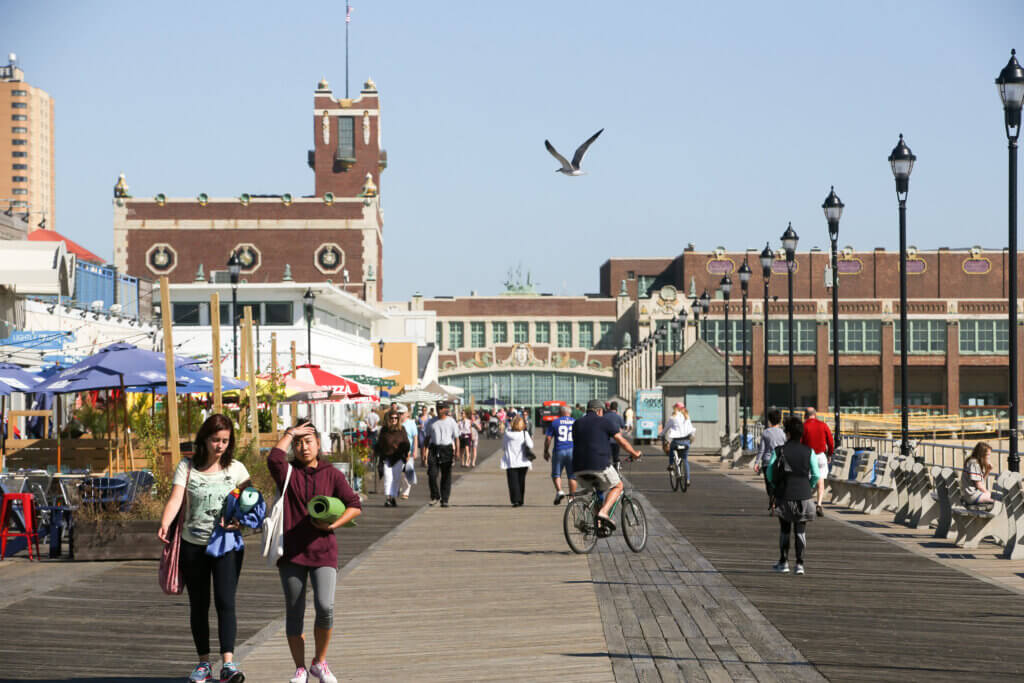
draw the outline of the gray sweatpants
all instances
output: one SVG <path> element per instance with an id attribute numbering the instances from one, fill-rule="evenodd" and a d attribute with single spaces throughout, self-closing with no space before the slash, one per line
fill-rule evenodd
<path id="1" fill-rule="evenodd" d="M 286 636 L 299 636 L 303 634 L 303 625 L 306 602 L 306 591 L 307 577 L 312 577 L 315 613 L 314 627 L 324 629 L 331 629 L 333 625 L 333 611 L 337 574 L 337 569 L 329 566 L 321 567 L 309 567 L 292 563 L 283 560 L 279 562 L 278 568 L 286 603 Z"/>

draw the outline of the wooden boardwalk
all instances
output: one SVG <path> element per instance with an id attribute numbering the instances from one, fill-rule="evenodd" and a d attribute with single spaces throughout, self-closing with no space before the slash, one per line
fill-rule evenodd
<path id="1" fill-rule="evenodd" d="M 1024 596 L 953 569 L 853 525 L 827 517 L 808 524 L 807 576 L 775 575 L 768 569 L 777 559 L 778 522 L 767 516 L 765 493 L 714 470 L 694 465 L 693 486 L 684 494 L 669 490 L 665 457 L 650 456 L 634 467 L 632 481 L 677 529 L 830 681 L 906 681 L 1023 680 L 1024 660 L 1013 647 L 1024 630 Z"/>

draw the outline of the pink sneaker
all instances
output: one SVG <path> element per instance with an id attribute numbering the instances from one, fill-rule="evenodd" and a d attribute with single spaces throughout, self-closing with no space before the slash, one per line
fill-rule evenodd
<path id="1" fill-rule="evenodd" d="M 332 674 L 325 659 L 324 661 L 318 663 L 314 661 L 308 670 L 309 678 L 312 679 L 316 679 L 321 683 L 337 683 L 337 678 Z"/>
<path id="2" fill-rule="evenodd" d="M 307 683 L 308 677 L 307 671 L 305 667 L 299 667 L 296 669 L 295 674 L 290 680 L 289 683 Z"/>

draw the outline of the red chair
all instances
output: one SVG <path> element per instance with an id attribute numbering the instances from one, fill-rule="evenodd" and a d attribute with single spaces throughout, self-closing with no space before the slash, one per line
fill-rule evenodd
<path id="1" fill-rule="evenodd" d="M 0 562 L 4 559 L 8 537 L 26 537 L 30 562 L 33 558 L 32 545 L 34 541 L 36 552 L 36 560 L 40 556 L 38 535 L 34 523 L 33 495 L 29 493 L 5 493 L 0 508 Z M 20 503 L 25 527 L 24 532 L 19 532 L 9 529 L 10 521 L 13 517 L 13 508 L 15 503 Z"/>

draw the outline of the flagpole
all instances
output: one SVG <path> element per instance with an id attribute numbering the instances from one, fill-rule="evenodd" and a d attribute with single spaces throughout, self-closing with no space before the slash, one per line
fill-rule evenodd
<path id="1" fill-rule="evenodd" d="M 346 0 L 345 33 L 345 98 L 349 99 L 349 33 L 350 13 L 351 9 L 348 0 Z"/>

